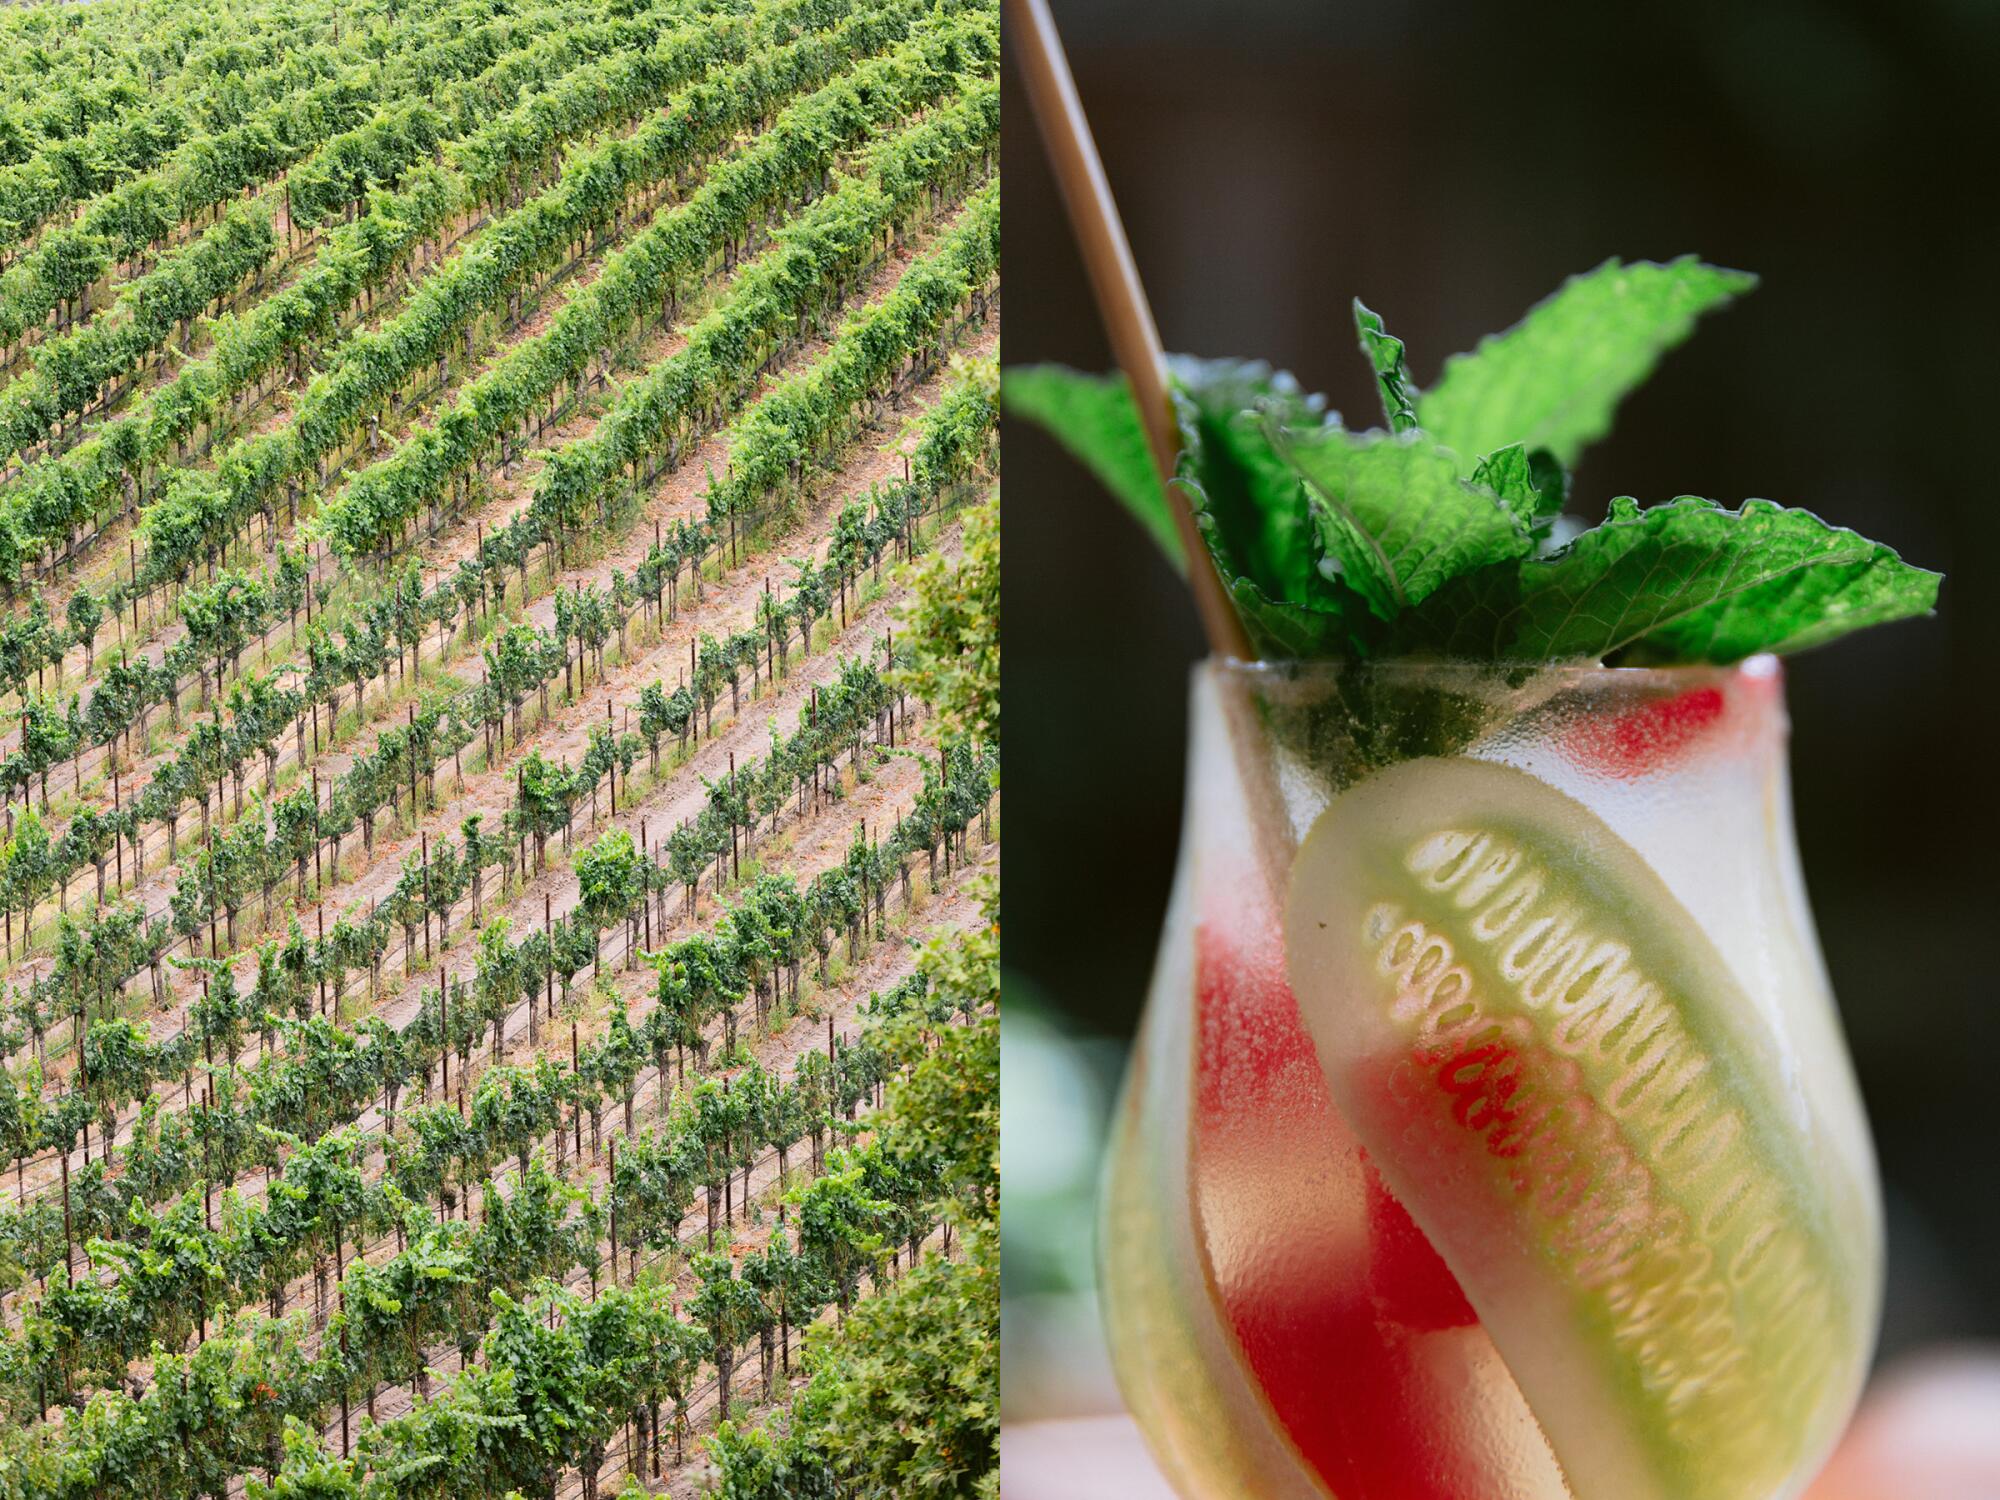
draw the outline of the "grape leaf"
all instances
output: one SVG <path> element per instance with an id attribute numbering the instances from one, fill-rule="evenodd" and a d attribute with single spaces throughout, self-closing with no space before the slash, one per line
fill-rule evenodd
<path id="1" fill-rule="evenodd" d="M 1493 562 L 1521 557 L 1531 549 L 1529 536 L 1498 499 L 1458 478 L 1456 458 L 1417 435 L 1360 437 L 1337 429 L 1286 432 L 1271 426 L 1273 444 L 1303 480 L 1318 523 L 1321 546 L 1345 582 L 1384 620 L 1423 600 L 1451 577 Z"/>
<path id="2" fill-rule="evenodd" d="M 1185 570 L 1185 557 L 1165 490 L 1160 481 L 1128 383 L 1122 375 L 1098 376 L 1051 364 L 1011 367 L 1003 374 L 1002 393 L 1006 411 L 1042 426 L 1119 500 L 1179 569 Z"/>
<path id="3" fill-rule="evenodd" d="M 1939 576 L 1904 563 L 1892 550 L 1804 511 L 1752 500 L 1734 512 L 1701 497 L 1686 496 L 1644 510 L 1628 496 L 1614 502 L 1607 520 L 1549 556 L 1465 574 L 1398 621 L 1395 648 L 1459 657 L 1530 662 L 1600 659 L 1623 653 L 1631 660 L 1728 663 L 1762 651 L 1802 650 L 1864 626 L 1927 613 L 1935 605 Z"/>
<path id="4" fill-rule="evenodd" d="M 1357 298 L 1352 305 L 1362 350 L 1375 371 L 1386 420 L 1392 432 L 1399 433 L 1415 430 L 1419 425 L 1416 410 L 1418 391 L 1408 372 L 1405 347 L 1401 340 L 1386 333 L 1382 319 Z"/>
<path id="5" fill-rule="evenodd" d="M 1561 464 L 1573 466 L 1583 448 L 1606 432 L 1619 401 L 1649 375 L 1662 356 L 1689 336 L 1698 317 L 1755 286 L 1754 276 L 1712 267 L 1688 255 L 1666 264 L 1609 262 L 1571 279 L 1509 330 L 1483 339 L 1474 351 L 1448 359 L 1437 382 L 1416 400 L 1418 424 L 1439 442 L 1470 458 L 1514 442 L 1548 449 Z"/>

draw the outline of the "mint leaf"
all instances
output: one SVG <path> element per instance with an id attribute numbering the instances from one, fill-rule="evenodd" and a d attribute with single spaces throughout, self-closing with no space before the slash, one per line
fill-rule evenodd
<path id="1" fill-rule="evenodd" d="M 1627 496 L 1614 502 L 1607 520 L 1548 557 L 1466 574 L 1398 624 L 1398 649 L 1431 651 L 1450 656 L 1530 662 L 1600 659 L 1623 653 L 1630 660 L 1728 663 L 1759 652 L 1805 649 L 1867 625 L 1927 613 L 1935 604 L 1939 576 L 1907 565 L 1890 549 L 1801 510 L 1750 500 L 1737 512 L 1689 495 L 1645 510 Z"/>
<path id="2" fill-rule="evenodd" d="M 1262 427 L 1266 420 L 1318 426 L 1328 420 L 1320 400 L 1307 397 L 1289 375 L 1259 364 L 1177 358 L 1170 362 L 1170 375 L 1183 441 L 1176 482 L 1183 485 L 1227 587 L 1237 578 L 1250 578 L 1267 598 L 1277 603 L 1319 601 L 1324 590 L 1315 525 L 1298 477 L 1274 452 Z"/>
<path id="3" fill-rule="evenodd" d="M 1260 660 L 1303 660 L 1351 654 L 1359 647 L 1352 633 L 1349 613 L 1339 606 L 1331 589 L 1317 602 L 1280 602 L 1269 597 L 1252 581 L 1240 577 L 1228 586 L 1229 596 Z"/>
<path id="4" fill-rule="evenodd" d="M 1165 489 L 1160 482 L 1129 385 L 1122 375 L 1096 376 L 1053 364 L 1011 367 L 1002 374 L 1002 395 L 1007 411 L 1043 427 L 1120 501 L 1179 569 L 1185 570 L 1185 558 Z"/>
<path id="5" fill-rule="evenodd" d="M 1844 561 L 1826 557 L 1720 599 L 1708 607 L 1648 633 L 1623 654 L 1624 664 L 1696 661 L 1729 662 L 1762 652 L 1798 653 L 1870 626 L 1933 613 L 1942 579 L 1940 574 L 1905 564 L 1891 548 L 1866 541 L 1850 530 L 1836 532 L 1849 543 Z M 1772 509 L 1782 515 L 1806 516 L 1807 512 Z M 1745 512 L 1769 502 L 1749 502 Z"/>
<path id="6" fill-rule="evenodd" d="M 1364 604 L 1322 570 L 1318 527 L 1299 476 L 1274 451 L 1265 430 L 1267 423 L 1291 424 L 1303 431 L 1339 428 L 1320 398 L 1305 395 L 1290 376 L 1261 364 L 1176 358 L 1170 364 L 1175 406 L 1182 433 L 1182 453 L 1176 482 L 1186 489 L 1200 531 L 1257 654 L 1270 657 L 1322 656 L 1346 651 L 1350 616 L 1367 614 Z"/>
<path id="7" fill-rule="evenodd" d="M 1413 433 L 1398 437 L 1352 435 L 1340 430 L 1282 431 L 1271 426 L 1272 443 L 1305 483 L 1318 525 L 1321 545 L 1345 583 L 1361 595 L 1379 618 L 1391 621 L 1400 610 L 1422 601 L 1450 578 L 1489 563 L 1521 557 L 1531 548 L 1528 535 L 1500 501 L 1459 479 L 1455 457 Z"/>
<path id="8" fill-rule="evenodd" d="M 1362 349 L 1375 371 L 1386 420 L 1392 432 L 1399 433 L 1414 430 L 1419 426 L 1416 410 L 1417 390 L 1407 371 L 1405 347 L 1401 340 L 1387 334 L 1382 319 L 1356 298 L 1352 306 Z"/>
<path id="9" fill-rule="evenodd" d="M 1936 604 L 1939 576 L 1905 564 L 1893 551 L 1802 512 L 1755 500 L 1733 511 L 1692 495 L 1647 510 L 1625 497 L 1595 529 L 1566 514 L 1570 462 L 1609 422 L 1619 400 L 1710 310 L 1754 284 L 1752 278 L 1685 258 L 1666 265 L 1609 263 L 1568 283 L 1514 328 L 1449 361 L 1436 388 L 1420 393 L 1409 377 L 1404 347 L 1362 303 L 1354 304 L 1358 336 L 1375 372 L 1391 433 L 1353 434 L 1288 376 L 1252 362 L 1175 358 L 1169 387 L 1182 448 L 1173 483 L 1184 488 L 1204 545 L 1257 653 L 1268 658 L 1442 656 L 1497 664 L 1589 660 L 1727 663 L 1761 651 L 1800 651 L 1869 625 L 1926 613 Z M 1177 562 L 1181 557 L 1168 491 L 1157 483 L 1138 414 L 1123 380 L 1041 366 L 1008 371 L 1003 387 L 1008 412 L 1042 423 L 1119 496 Z"/>
<path id="10" fill-rule="evenodd" d="M 1547 448 L 1535 448 L 1528 451 L 1529 464 L 1535 486 L 1541 493 L 1541 530 L 1546 530 L 1548 523 L 1560 515 L 1569 496 L 1571 484 L 1569 473 Z"/>
<path id="11" fill-rule="evenodd" d="M 1570 280 L 1508 331 L 1483 339 L 1474 351 L 1448 360 L 1437 382 L 1416 401 L 1417 420 L 1437 441 L 1470 458 L 1514 442 L 1547 449 L 1563 465 L 1574 465 L 1583 448 L 1606 432 L 1619 401 L 1649 375 L 1663 354 L 1687 338 L 1698 317 L 1755 286 L 1754 276 L 1709 266 L 1689 255 L 1664 265 L 1644 262 L 1624 266 L 1615 259 Z"/>
<path id="12" fill-rule="evenodd" d="M 1260 425 L 1267 413 L 1290 424 L 1331 421 L 1320 398 L 1305 395 L 1290 376 L 1258 363 L 1175 357 L 1170 366 L 1171 388 L 1183 444 L 1176 482 L 1184 486 L 1208 551 L 1257 651 L 1272 656 L 1324 655 L 1344 649 L 1347 596 L 1320 573 L 1316 528 L 1298 478 L 1272 451 Z M 1002 376 L 1007 413 L 1041 424 L 1123 502 L 1178 566 L 1183 559 L 1166 492 L 1158 483 L 1129 386 L 1120 376 L 1093 376 L 1051 365 L 1009 368 Z"/>
<path id="13" fill-rule="evenodd" d="M 1500 502 L 1524 532 L 1543 532 L 1562 509 L 1562 474 L 1545 469 L 1536 475 L 1536 465 L 1522 444 L 1511 442 L 1504 448 L 1498 448 L 1484 457 L 1472 471 L 1472 481 L 1500 496 Z"/>

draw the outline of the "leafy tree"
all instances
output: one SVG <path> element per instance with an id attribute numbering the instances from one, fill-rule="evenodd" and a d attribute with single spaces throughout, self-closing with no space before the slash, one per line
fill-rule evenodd
<path id="1" fill-rule="evenodd" d="M 800 1252 L 812 1257 L 828 1278 L 843 1315 L 853 1305 L 862 1272 L 875 1270 L 884 1254 L 885 1232 L 893 1225 L 894 1206 L 867 1193 L 864 1167 L 852 1157 L 836 1151 L 830 1155 L 827 1173 L 792 1190 L 787 1199 L 794 1206 Z"/>
<path id="2" fill-rule="evenodd" d="M 843 1493 L 941 1497 L 997 1493 L 998 1423 L 999 1243 L 996 1229 L 968 1229 L 960 1261 L 931 1254 L 903 1281 L 859 1305 L 837 1336 L 815 1334 L 807 1362 L 814 1374 L 810 1392 L 796 1403 L 798 1413 L 790 1440 L 797 1451 L 815 1453 L 837 1477 Z M 901 1417 L 915 1391 L 924 1392 L 922 1421 Z"/>
<path id="3" fill-rule="evenodd" d="M 774 1332 L 779 1366 L 787 1379 L 790 1374 L 790 1333 L 793 1328 L 805 1328 L 832 1297 L 832 1290 L 816 1260 L 795 1252 L 787 1235 L 774 1234 L 763 1253 L 744 1259 L 742 1279 L 756 1288 L 764 1303 L 764 1317 L 759 1326 L 765 1397 L 768 1401 L 772 1392 Z"/>
<path id="4" fill-rule="evenodd" d="M 601 930 L 623 919 L 630 925 L 645 895 L 645 876 L 641 856 L 629 831 L 615 828 L 606 831 L 578 854 L 575 864 L 579 888 L 578 912 L 592 927 Z M 638 944 L 627 941 L 628 963 L 636 957 Z"/>
<path id="5" fill-rule="evenodd" d="M 72 636 L 86 647 L 86 675 L 94 675 L 94 642 L 106 615 L 96 595 L 89 588 L 78 588 L 71 596 L 66 609 L 67 620 Z"/>
<path id="6" fill-rule="evenodd" d="M 955 565 L 940 555 L 930 558 L 915 575 L 913 598 L 904 611 L 907 658 L 892 679 L 935 708 L 943 734 L 952 738 L 972 737 L 988 746 L 1000 743 L 1000 556 L 999 501 L 997 496 L 966 513 L 963 557 Z"/>
<path id="7" fill-rule="evenodd" d="M 764 1315 L 764 1303 L 756 1287 L 736 1277 L 734 1264 L 727 1255 L 704 1254 L 695 1258 L 694 1267 L 701 1286 L 688 1303 L 688 1314 L 707 1331 L 718 1383 L 718 1412 L 726 1415 L 730 1408 L 731 1380 L 738 1348 L 756 1333 Z"/>

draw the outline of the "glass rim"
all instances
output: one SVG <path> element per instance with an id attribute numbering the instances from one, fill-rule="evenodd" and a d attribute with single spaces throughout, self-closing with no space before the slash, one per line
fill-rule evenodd
<path id="1" fill-rule="evenodd" d="M 1765 652 L 1728 664 L 1688 664 L 1665 666 L 1608 666 L 1595 662 L 1511 662 L 1457 658 L 1272 658 L 1250 659 L 1213 655 L 1198 659 L 1194 669 L 1248 685 L 1328 681 L 1361 671 L 1390 680 L 1448 679 L 1520 686 L 1532 682 L 1633 687 L 1649 684 L 1680 685 L 1745 678 L 1783 680 L 1783 666 L 1780 657 Z"/>

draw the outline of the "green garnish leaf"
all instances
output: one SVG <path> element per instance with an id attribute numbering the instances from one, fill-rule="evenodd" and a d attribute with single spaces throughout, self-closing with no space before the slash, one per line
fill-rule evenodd
<path id="1" fill-rule="evenodd" d="M 1538 534 L 1546 533 L 1550 522 L 1560 515 L 1569 497 L 1571 484 L 1569 473 L 1546 447 L 1529 450 L 1528 457 L 1533 482 L 1542 495 Z"/>
<path id="2" fill-rule="evenodd" d="M 1239 578 L 1251 581 L 1265 598 L 1277 604 L 1296 603 L 1337 610 L 1319 567 L 1317 528 L 1299 478 L 1273 449 L 1263 431 L 1266 420 L 1299 425 L 1304 431 L 1329 423 L 1321 402 L 1306 396 L 1291 377 L 1259 363 L 1177 358 L 1170 363 L 1171 386 L 1183 437 L 1176 482 L 1185 488 L 1197 521 L 1229 590 Z"/>
<path id="3" fill-rule="evenodd" d="M 1290 375 L 1253 362 L 1175 358 L 1169 365 L 1183 445 L 1176 483 L 1185 487 L 1196 521 L 1256 653 L 1269 657 L 1325 656 L 1350 651 L 1350 615 L 1366 615 L 1365 605 L 1323 569 L 1319 529 L 1300 478 L 1275 450 L 1264 433 L 1267 421 L 1291 425 L 1303 432 L 1340 429 L 1320 399 L 1305 395 Z"/>
<path id="4" fill-rule="evenodd" d="M 1506 332 L 1486 337 L 1474 351 L 1448 359 L 1437 382 L 1416 400 L 1418 424 L 1442 444 L 1469 458 L 1514 442 L 1548 449 L 1559 463 L 1573 467 L 1583 449 L 1607 430 L 1619 401 L 1649 375 L 1662 356 L 1689 336 L 1698 318 L 1755 286 L 1753 275 L 1709 266 L 1688 255 L 1666 264 L 1609 262 L 1571 279 Z"/>
<path id="5" fill-rule="evenodd" d="M 1360 437 L 1335 428 L 1293 433 L 1273 426 L 1273 444 L 1303 480 L 1318 524 L 1322 548 L 1346 583 L 1361 595 L 1379 618 L 1392 621 L 1400 611 L 1422 601 L 1453 576 L 1490 564 L 1524 556 L 1532 545 L 1527 531 L 1495 497 L 1458 478 L 1455 457 L 1417 435 Z"/>
<path id="6" fill-rule="evenodd" d="M 1610 263 L 1570 281 L 1509 331 L 1448 362 L 1437 386 L 1421 394 L 1409 377 L 1404 347 L 1361 302 L 1354 311 L 1391 431 L 1353 434 L 1289 377 L 1258 363 L 1172 360 L 1171 396 L 1183 446 L 1174 483 L 1185 489 L 1205 546 L 1259 656 L 1434 657 L 1518 664 L 1606 659 L 1622 663 L 1729 663 L 1759 652 L 1802 651 L 1863 627 L 1930 612 L 1941 578 L 1903 562 L 1894 551 L 1800 510 L 1752 500 L 1736 511 L 1691 495 L 1648 509 L 1622 497 L 1594 529 L 1564 514 L 1576 455 L 1606 428 L 1618 403 L 1704 313 L 1754 285 L 1754 278 L 1687 258 L 1664 265 Z M 1125 381 L 1040 366 L 1009 371 L 1002 386 L 1009 412 L 1044 424 L 1120 497 L 1178 563 L 1181 553 L 1166 490 L 1159 483 Z"/>
<path id="7" fill-rule="evenodd" d="M 1416 411 L 1417 389 L 1408 372 L 1405 347 L 1401 340 L 1386 333 L 1382 319 L 1357 298 L 1353 302 L 1354 315 L 1362 349 L 1375 371 L 1386 420 L 1392 432 L 1399 433 L 1415 430 L 1419 425 Z"/>
<path id="8" fill-rule="evenodd" d="M 1865 626 L 1927 613 L 1935 604 L 1940 575 L 1905 564 L 1892 550 L 1806 512 L 1756 500 L 1733 512 L 1705 498 L 1686 496 L 1645 510 L 1628 497 L 1614 501 L 1607 519 L 1550 556 L 1463 576 L 1399 623 L 1405 647 L 1455 657 L 1525 662 L 1588 660 L 1617 656 L 1651 662 L 1732 662 L 1761 651 L 1800 650 Z"/>
<path id="9" fill-rule="evenodd" d="M 1331 591 L 1318 602 L 1280 602 L 1272 599 L 1248 579 L 1238 578 L 1228 585 L 1229 594 L 1259 659 L 1300 660 L 1355 654 L 1358 650 L 1348 613 L 1337 604 Z"/>
<path id="10" fill-rule="evenodd" d="M 1870 626 L 1928 614 L 1935 608 L 1943 575 L 1905 563 L 1893 549 L 1868 541 L 1850 530 L 1827 528 L 1841 543 L 1789 570 L 1767 568 L 1765 580 L 1751 587 L 1729 590 L 1710 605 L 1651 631 L 1622 654 L 1625 664 L 1665 664 L 1682 661 L 1733 662 L 1761 652 L 1798 653 Z M 1824 527 L 1808 512 L 1783 509 L 1765 501 L 1751 501 L 1743 511 L 1806 519 Z"/>
<path id="11" fill-rule="evenodd" d="M 1544 529 L 1560 510 L 1563 498 L 1559 469 L 1556 475 L 1556 487 L 1553 494 L 1543 488 L 1525 445 L 1516 443 L 1501 448 L 1481 459 L 1471 475 L 1471 483 L 1493 492 L 1524 532 L 1532 534 Z"/>
<path id="12" fill-rule="evenodd" d="M 1122 375 L 1094 376 L 1056 364 L 1011 367 L 1003 374 L 1002 395 L 1007 411 L 1042 426 L 1120 500 L 1179 570 L 1185 571 L 1185 559 L 1166 492 L 1160 481 L 1128 383 Z"/>

